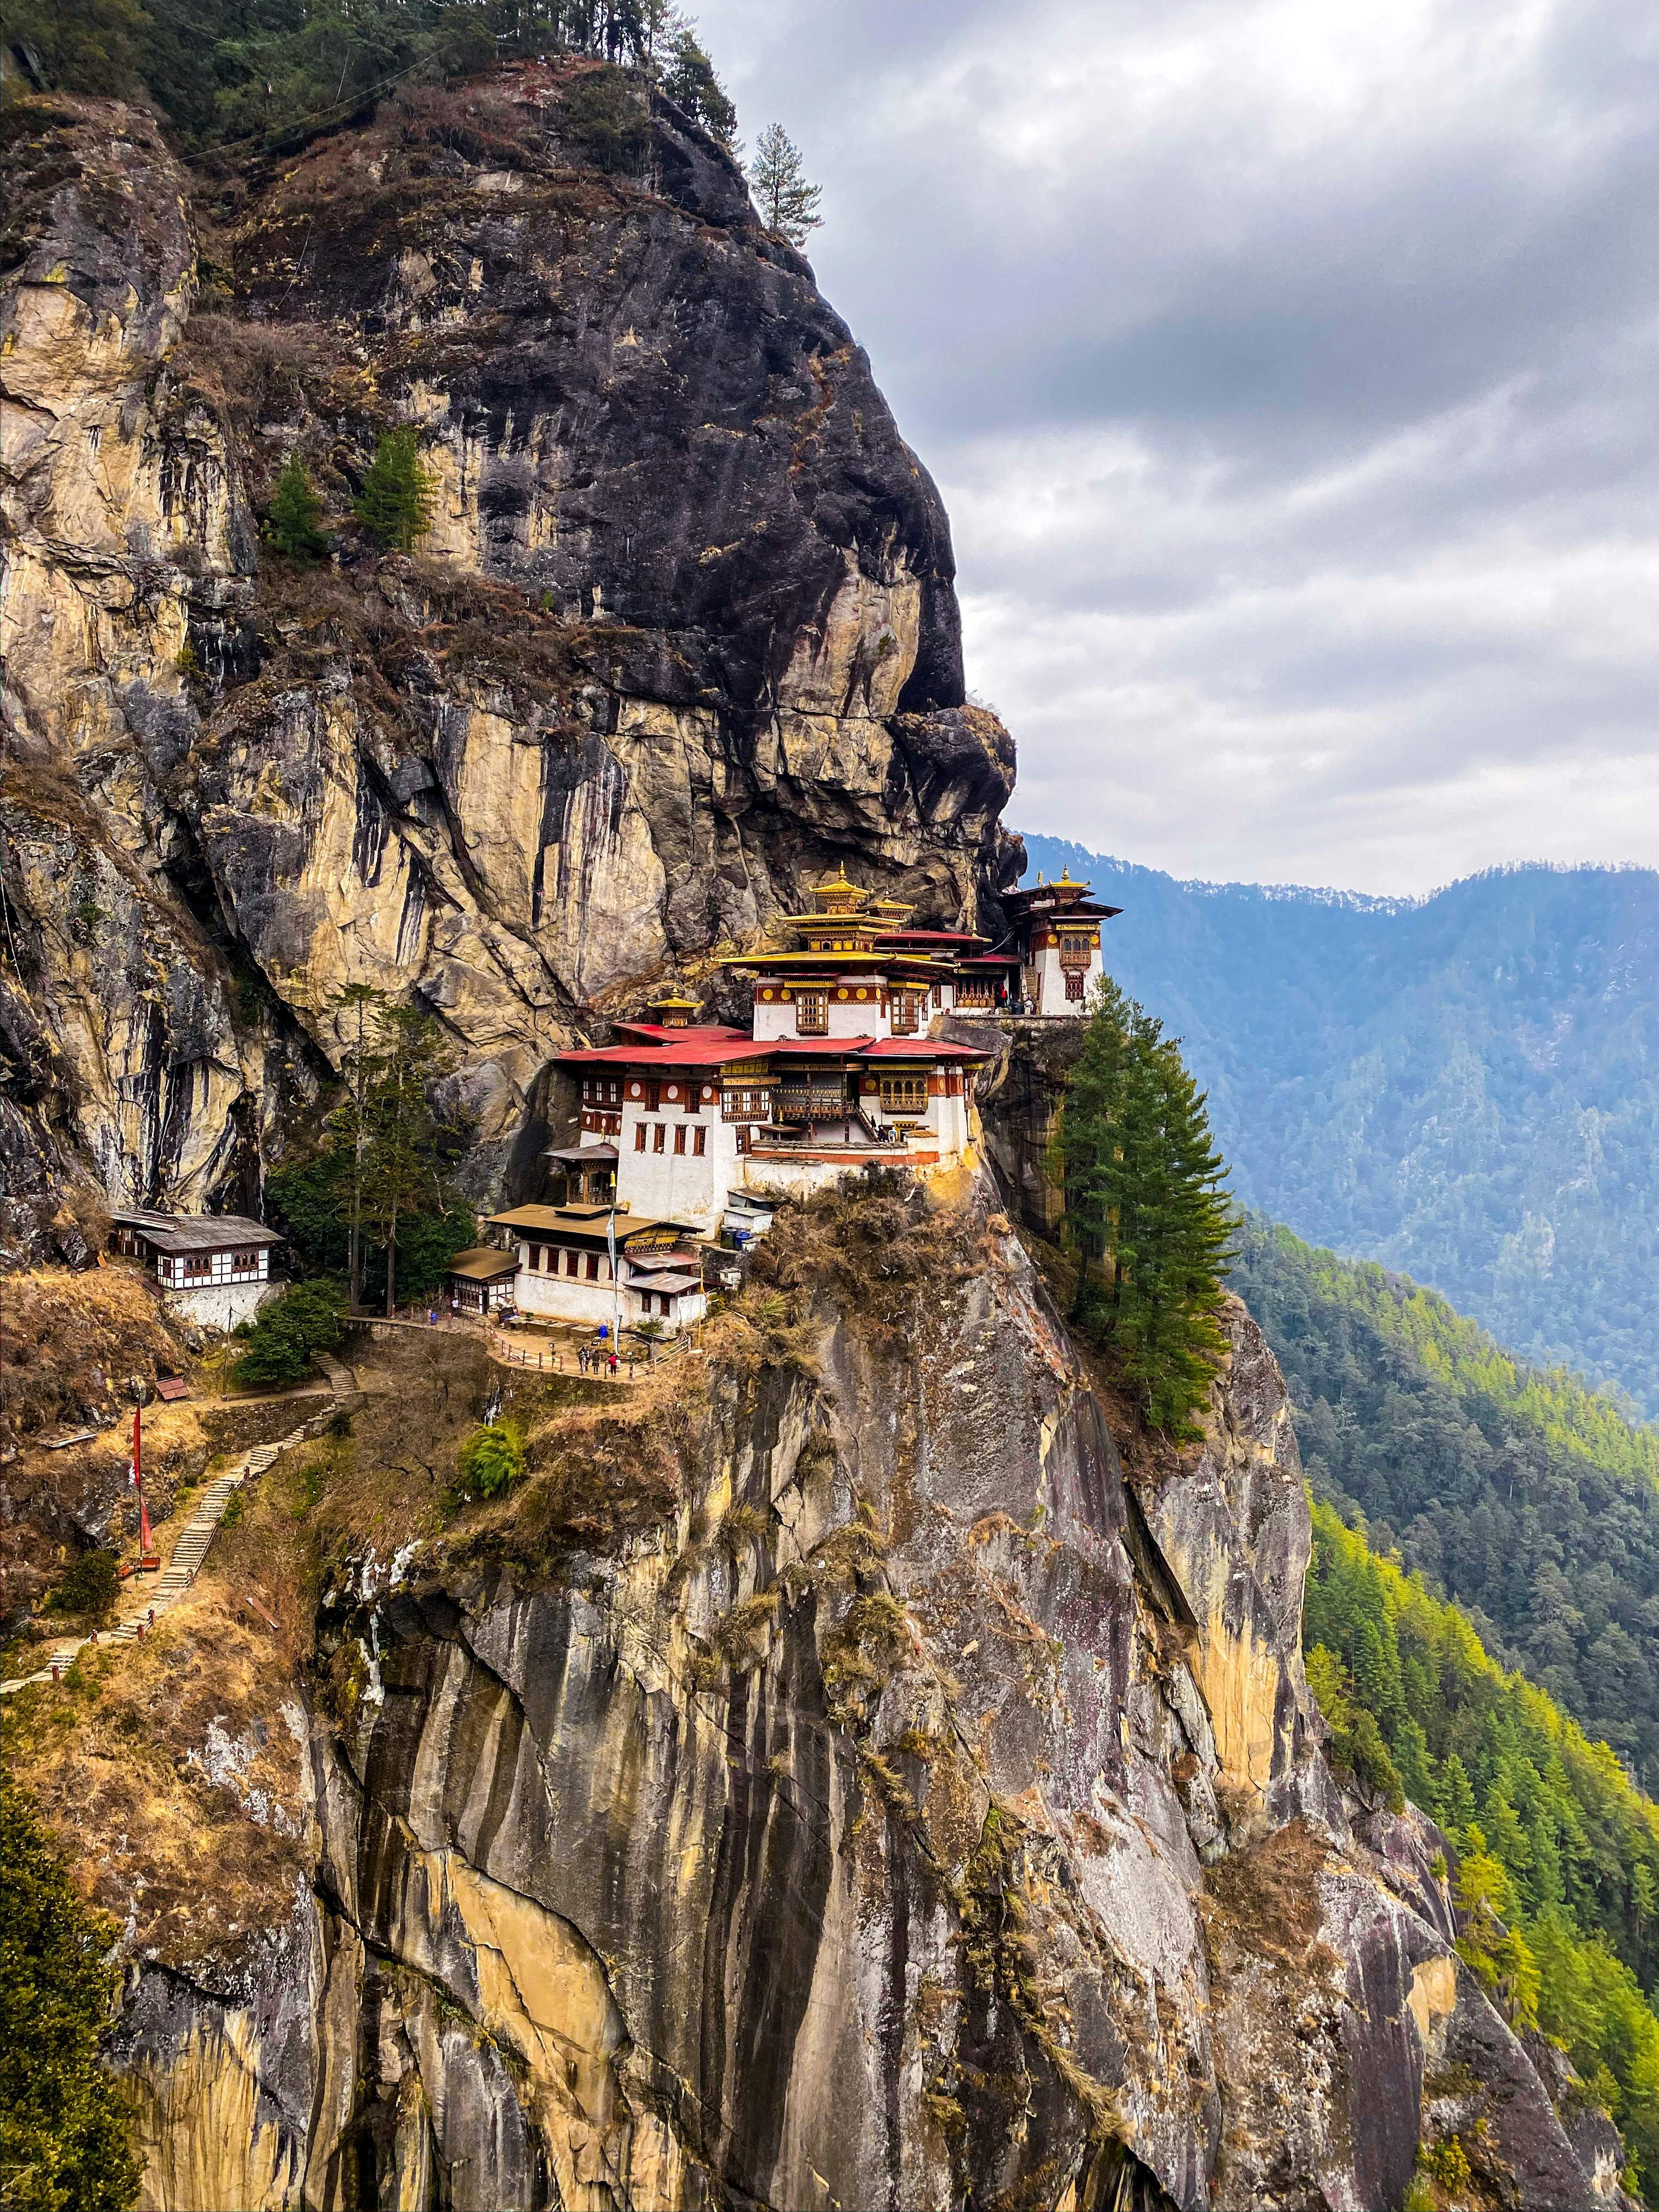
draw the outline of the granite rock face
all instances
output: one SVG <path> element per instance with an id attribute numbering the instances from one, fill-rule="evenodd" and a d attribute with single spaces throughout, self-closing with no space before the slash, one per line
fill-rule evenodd
<path id="1" fill-rule="evenodd" d="M 732 1338 L 676 1395 L 673 1462 L 630 1534 L 534 1571 L 510 1521 L 457 1564 L 359 1553 L 325 1595 L 310 1708 L 313 1893 L 242 1966 L 186 1976 L 138 1966 L 118 2051 L 143 2111 L 147 2205 L 222 2203 L 444 2206 L 1057 2206 L 1370 2208 L 1404 2201 L 1436 2073 L 1495 2085 L 1508 2133 L 1554 2162 L 1574 2155 L 1531 2063 L 1455 1962 L 1447 1903 L 1413 1819 L 1356 1825 L 1324 1762 L 1296 1650 L 1308 1522 L 1281 1383 L 1242 1309 L 1204 1446 L 1152 1482 L 1127 1478 L 1109 1418 L 1023 1251 L 982 1198 L 933 1224 L 896 1200 L 805 1256 L 816 1289 L 787 1355 L 756 1362 Z M 931 1288 L 897 1325 L 846 1283 L 848 1245 L 886 1255 L 902 1243 Z M 353 1652 L 344 1705 L 319 1694 Z"/>
<path id="2" fill-rule="evenodd" d="M 42 1257 L 65 1188 L 186 1205 L 251 1202 L 292 1110 L 313 1096 L 337 1048 L 330 999 L 353 981 L 417 997 L 459 1041 L 477 1196 L 522 1185 L 554 1052 L 674 972 L 696 976 L 713 949 L 755 939 L 836 860 L 942 922 L 972 921 L 998 879 L 1013 748 L 995 718 L 964 702 L 949 528 L 937 495 L 804 260 L 759 232 L 733 163 L 671 106 L 623 85 L 626 160 L 601 170 L 571 102 L 591 68 L 530 64 L 464 93 L 415 94 L 275 173 L 231 179 L 202 208 L 148 118 L 111 104 L 40 99 L 9 110 L 8 264 L 0 319 L 6 446 L 9 908 L 17 941 L 0 1029 L 19 1070 L 3 1106 L 16 1247 Z M 413 426 L 434 492 L 433 526 L 412 558 L 383 551 L 349 517 L 381 431 Z M 300 456 L 327 501 L 337 558 L 301 570 L 261 550 L 257 519 L 287 456 Z"/>

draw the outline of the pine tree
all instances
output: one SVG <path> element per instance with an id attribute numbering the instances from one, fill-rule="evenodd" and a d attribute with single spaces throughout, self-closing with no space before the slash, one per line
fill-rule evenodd
<path id="1" fill-rule="evenodd" d="M 1225 1346 L 1217 1317 L 1228 1249 L 1229 1215 L 1218 1186 L 1224 1169 L 1211 1144 L 1204 1104 L 1173 1041 L 1108 979 L 1097 988 L 1089 1029 L 1062 1107 L 1050 1164 L 1065 1201 L 1065 1235 L 1079 1261 L 1073 1319 L 1111 1346 L 1125 1380 L 1142 1393 L 1152 1424 L 1180 1439 L 1196 1433 L 1190 1417 L 1205 1399 Z"/>
<path id="2" fill-rule="evenodd" d="M 714 69 L 713 64 L 688 23 L 676 18 L 661 82 L 665 93 L 724 147 L 731 148 L 737 125 L 737 112 Z"/>
<path id="3" fill-rule="evenodd" d="M 457 1133 L 434 1113 L 429 1091 L 454 1067 L 454 1051 L 438 1021 L 413 1006 L 386 1006 L 375 1010 L 373 1054 L 365 1110 L 369 1133 L 362 1159 L 363 1217 L 373 1226 L 386 1256 L 386 1311 L 394 1313 L 399 1223 L 412 1213 L 444 1214 L 454 1203 L 450 1172 L 459 1146 Z"/>
<path id="4" fill-rule="evenodd" d="M 355 517 L 386 544 L 407 552 L 432 528 L 436 489 L 433 476 L 421 465 L 415 431 L 405 428 L 381 433 L 374 460 L 364 476 L 362 491 L 354 507 Z"/>
<path id="5" fill-rule="evenodd" d="M 335 1146 L 347 1153 L 349 1164 L 343 1181 L 348 1232 L 348 1293 L 349 1310 L 356 1311 L 362 1301 L 365 1162 L 372 1139 L 369 1098 L 381 1068 L 376 1040 L 386 1005 L 384 994 L 368 984 L 354 983 L 341 987 L 331 1002 L 345 1045 L 341 1063 L 346 1094 L 329 1118 L 327 1127 Z"/>
<path id="6" fill-rule="evenodd" d="M 817 212 L 823 188 L 806 180 L 799 151 L 780 124 L 772 124 L 760 132 L 748 175 L 763 228 L 799 248 L 823 220 Z"/>
<path id="7" fill-rule="evenodd" d="M 323 503 L 312 485 L 307 471 L 297 455 L 291 455 L 281 471 L 267 517 L 265 539 L 274 551 L 295 562 L 307 562 L 321 558 L 329 550 L 329 539 L 317 526 L 324 510 Z"/>

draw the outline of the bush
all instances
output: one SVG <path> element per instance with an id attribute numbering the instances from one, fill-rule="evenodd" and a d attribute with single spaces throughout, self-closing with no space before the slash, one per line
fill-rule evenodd
<path id="1" fill-rule="evenodd" d="M 107 1549 L 97 1548 L 80 1555 L 70 1565 L 64 1577 L 46 1602 L 50 1610 L 88 1616 L 96 1623 L 105 1620 L 112 1613 L 118 1589 L 118 1576 L 115 1554 Z"/>
<path id="2" fill-rule="evenodd" d="M 252 1324 L 243 1324 L 234 1334 L 245 1346 L 233 1370 L 233 1379 L 240 1388 L 279 1388 L 301 1381 L 312 1370 L 314 1352 L 336 1349 L 340 1342 L 341 1290 L 337 1283 L 324 1279 L 295 1285 L 264 1308 Z"/>
<path id="3" fill-rule="evenodd" d="M 459 1488 L 463 1497 L 488 1498 L 500 1494 L 524 1474 L 526 1460 L 524 1432 L 512 1424 L 495 1422 L 475 1430 L 464 1442 L 459 1457 Z"/>
<path id="4" fill-rule="evenodd" d="M 115 1928 L 80 1903 L 27 1801 L 9 1782 L 0 1782 L 0 2160 L 7 2212 L 124 2212 L 137 2195 L 141 2169 L 128 2141 L 125 2107 L 98 2059 L 98 2042 L 112 2006 L 119 1973 L 106 1957 Z"/>
<path id="5" fill-rule="evenodd" d="M 574 145 L 598 169 L 612 173 L 634 172 L 641 165 L 649 143 L 648 125 L 641 103 L 626 77 L 620 71 L 609 70 L 585 77 L 573 88 L 566 100 L 566 127 Z"/>

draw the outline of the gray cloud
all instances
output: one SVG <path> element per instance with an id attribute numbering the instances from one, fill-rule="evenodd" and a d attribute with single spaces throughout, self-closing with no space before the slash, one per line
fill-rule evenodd
<path id="1" fill-rule="evenodd" d="M 1022 749 L 1013 819 L 1185 872 L 1415 890 L 1505 857 L 1659 859 L 1659 755 L 1652 639 L 1659 562 L 1659 18 L 1636 0 L 1412 0 L 1387 10 L 1313 0 L 712 0 L 701 20 L 750 131 L 781 118 L 827 189 L 814 260 L 951 507 L 973 683 L 1006 714 Z"/>

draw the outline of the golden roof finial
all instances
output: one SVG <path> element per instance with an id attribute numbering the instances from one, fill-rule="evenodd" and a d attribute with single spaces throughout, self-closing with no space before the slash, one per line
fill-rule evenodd
<path id="1" fill-rule="evenodd" d="M 1059 881 L 1060 884 L 1069 884 L 1072 880 L 1069 876 L 1069 863 L 1063 864 L 1062 875 Z"/>

